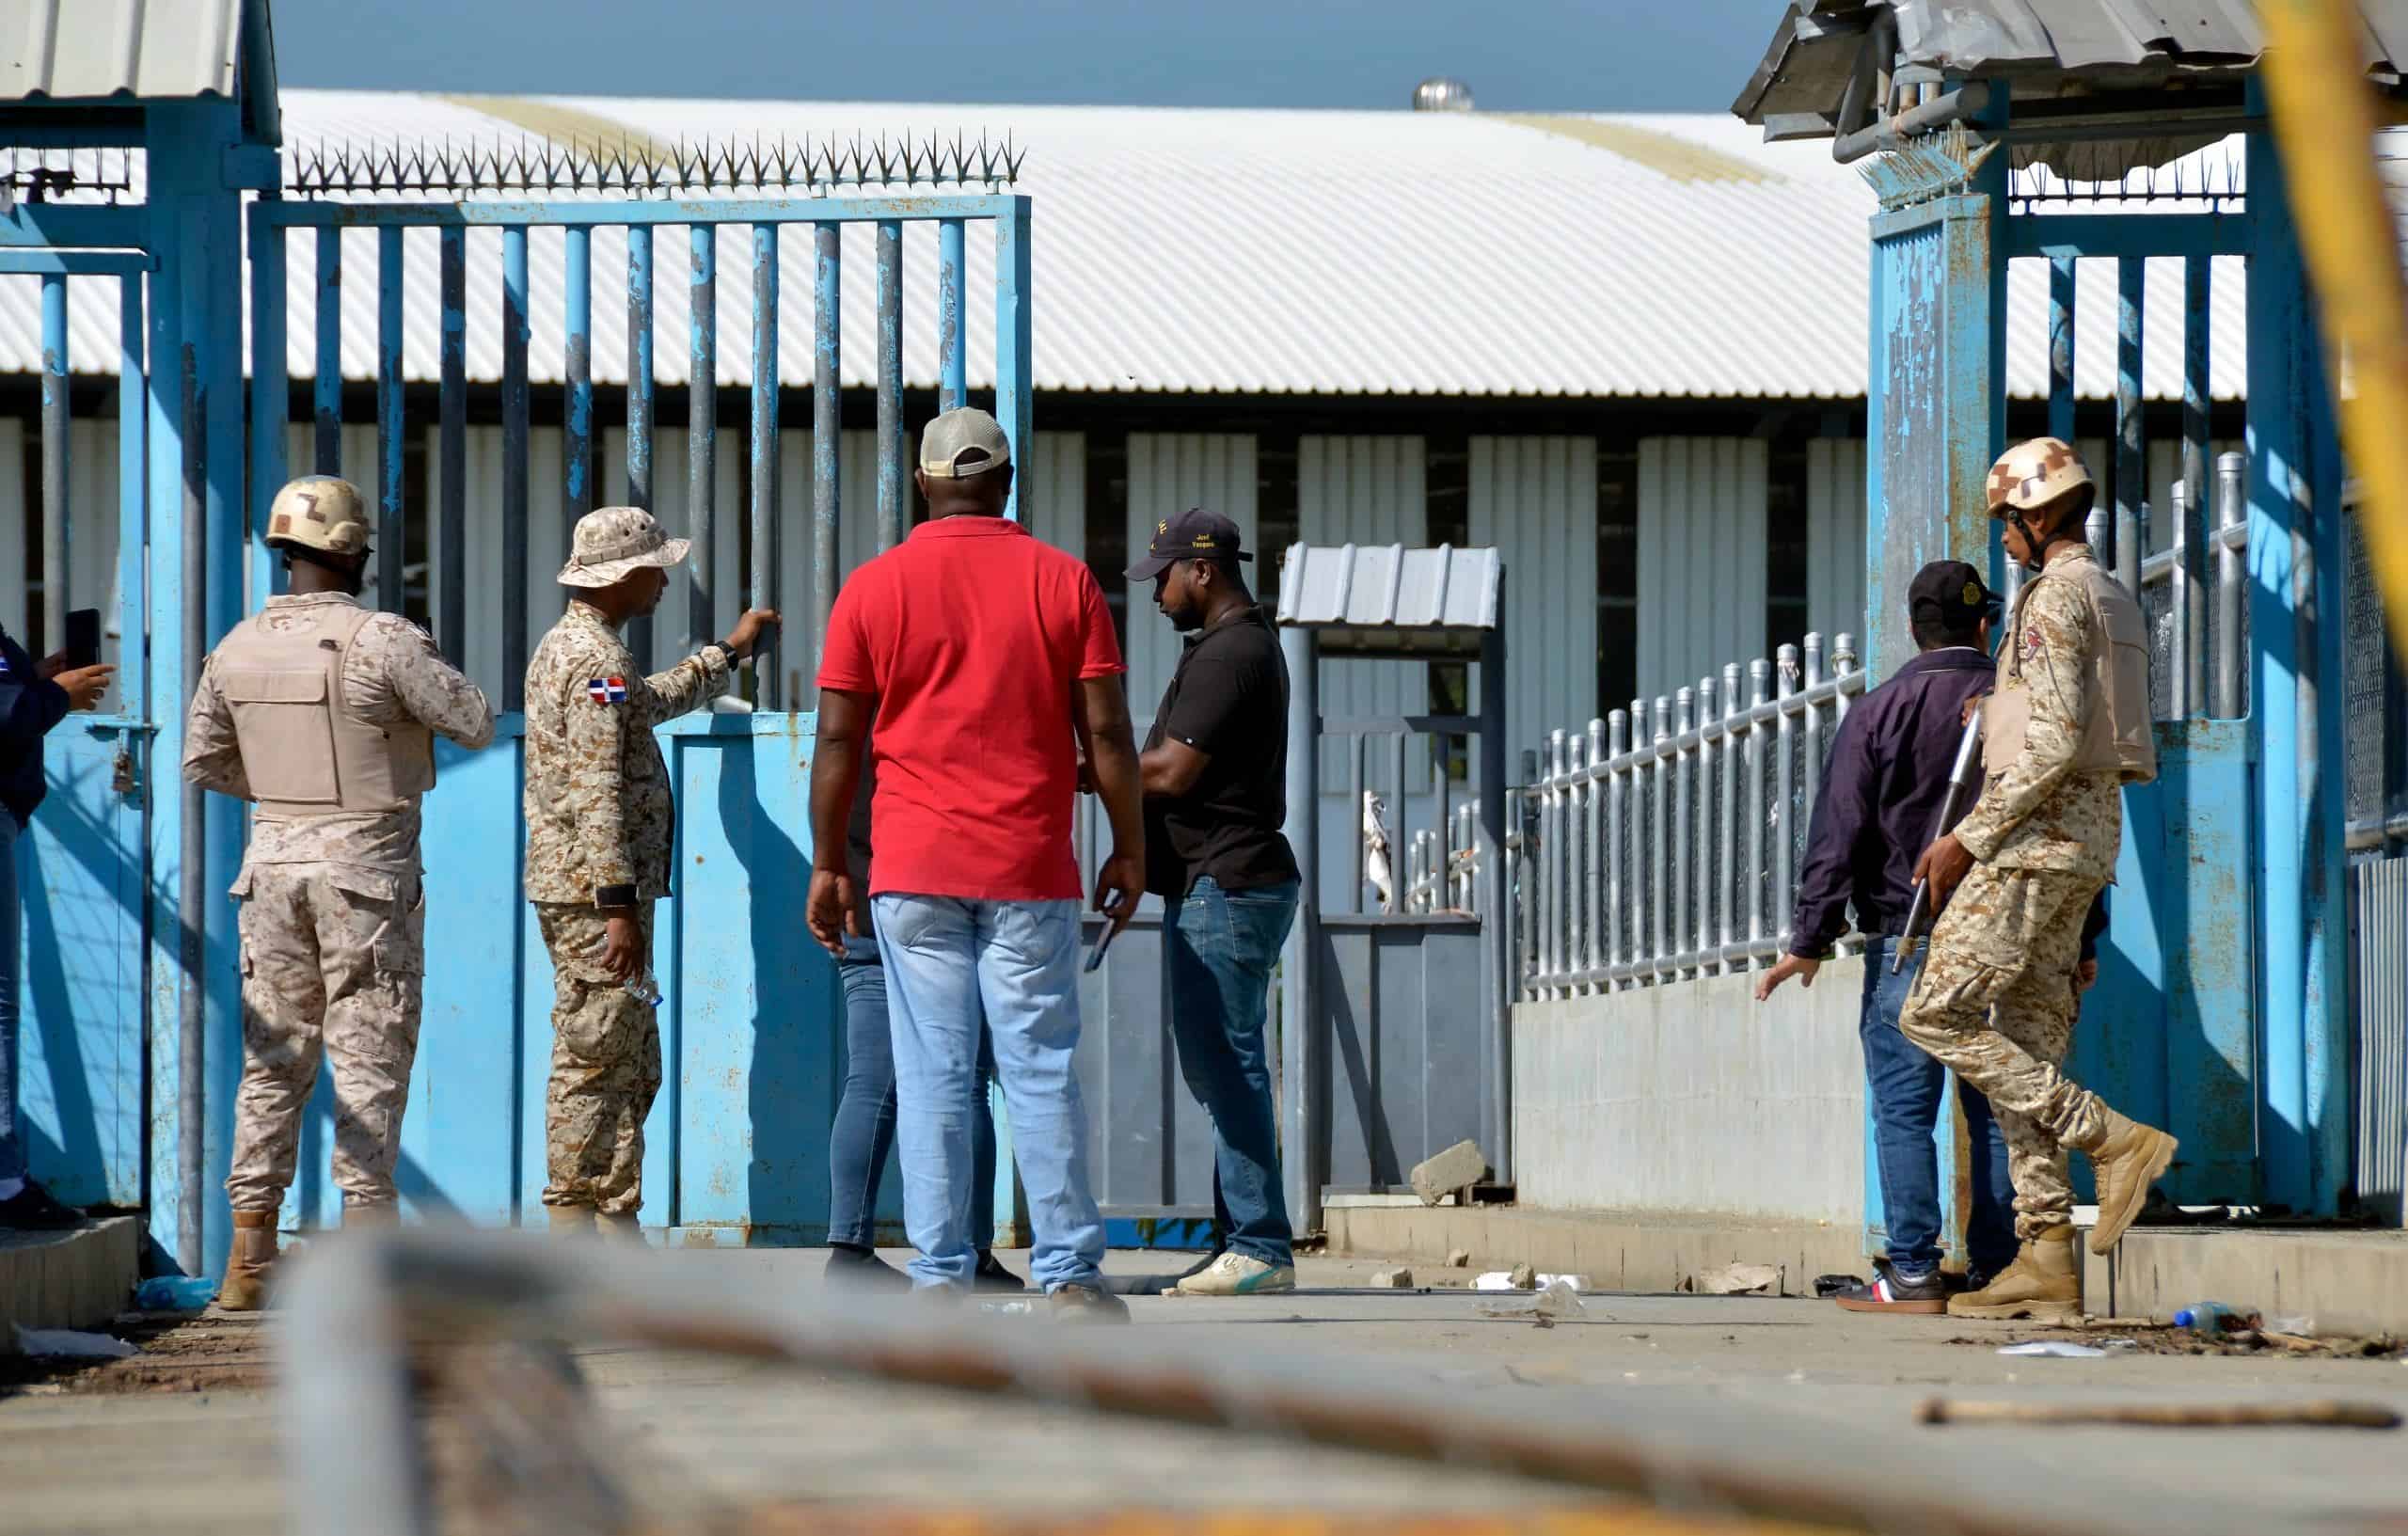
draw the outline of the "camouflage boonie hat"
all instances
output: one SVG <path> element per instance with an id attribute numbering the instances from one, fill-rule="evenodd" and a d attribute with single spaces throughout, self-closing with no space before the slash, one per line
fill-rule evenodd
<path id="1" fill-rule="evenodd" d="M 2004 517 L 2008 511 L 2032 511 L 2094 483 L 2078 452 L 2062 439 L 2043 435 L 2012 447 L 1997 460 L 1987 478 L 1986 496 L 1989 516 Z"/>
<path id="2" fill-rule="evenodd" d="M 593 589 L 610 587 L 642 566 L 671 567 L 684 561 L 690 547 L 689 540 L 670 538 L 652 515 L 637 507 L 600 508 L 581 517 L 574 528 L 572 553 L 557 578 L 560 584 Z"/>
<path id="3" fill-rule="evenodd" d="M 308 476 L 292 481 L 277 493 L 272 504 L 264 540 L 268 546 L 295 545 L 336 555 L 356 554 L 369 546 L 370 529 L 361 494 L 350 482 L 328 476 Z"/>

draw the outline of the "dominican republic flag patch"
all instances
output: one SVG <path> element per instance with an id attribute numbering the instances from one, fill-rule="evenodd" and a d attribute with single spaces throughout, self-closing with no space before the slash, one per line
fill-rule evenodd
<path id="1" fill-rule="evenodd" d="M 615 676 L 589 680 L 588 687 L 589 695 L 594 703 L 605 705 L 624 704 L 627 696 L 624 678 Z"/>

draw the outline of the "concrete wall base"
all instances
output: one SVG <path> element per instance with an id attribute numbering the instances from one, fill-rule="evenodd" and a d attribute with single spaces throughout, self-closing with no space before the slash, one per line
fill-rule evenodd
<path id="1" fill-rule="evenodd" d="M 2085 1309 L 2095 1314 L 2170 1321 L 2174 1310 L 2206 1299 L 2260 1310 L 2267 1318 L 2307 1315 L 2322 1335 L 2408 1335 L 2408 1231 L 2289 1231 L 2264 1228 L 2204 1230 L 2132 1228 L 2109 1259 L 2089 1259 L 2084 1266 Z"/>
<path id="2" fill-rule="evenodd" d="M 1786 1223 L 1737 1216 L 1647 1216 L 1629 1213 L 1547 1211 L 1507 1205 L 1462 1208 L 1331 1207 L 1324 1214 L 1330 1252 L 1333 1256 L 1395 1258 L 1433 1266 L 1455 1249 L 1468 1250 L 1474 1269 L 1501 1269 L 1525 1261 L 1543 1271 L 1581 1274 L 1595 1290 L 1666 1291 L 1679 1290 L 1684 1280 L 1737 1262 L 1777 1266 L 1782 1272 L 1782 1294 L 1812 1295 L 1814 1276 L 1833 1272 L 1870 1275 L 1861 1230 L 1820 1223 Z"/>
<path id="3" fill-rule="evenodd" d="M 80 1228 L 57 1232 L 0 1231 L 0 1353 L 15 1348 L 10 1323 L 31 1328 L 90 1328 L 108 1322 L 127 1306 L 139 1275 L 140 1224 L 135 1218 L 119 1216 L 100 1220 Z"/>

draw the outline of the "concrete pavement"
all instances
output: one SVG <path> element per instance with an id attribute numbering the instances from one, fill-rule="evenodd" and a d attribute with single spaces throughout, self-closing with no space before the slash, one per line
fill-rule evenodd
<path id="1" fill-rule="evenodd" d="M 1376 1264 L 1307 1259 L 1304 1293 L 1241 1300 L 1133 1299 L 1137 1323 L 1109 1346 L 1133 1369 L 1193 1354 L 1220 1360 L 1326 1358 L 1334 1370 L 1374 1371 L 1442 1415 L 1531 1414 L 1605 1443 L 1655 1445 L 1782 1478 L 1871 1480 L 1894 1490 L 1961 1498 L 1994 1518 L 2030 1511 L 2033 1529 L 2093 1510 L 2099 1528 L 2347 1529 L 2408 1512 L 2408 1447 L 2400 1432 L 1920 1427 L 1914 1409 L 1931 1394 L 2018 1401 L 2238 1402 L 2345 1397 L 2408 1410 L 2408 1368 L 2395 1361 L 2115 1355 L 2101 1360 L 2015 1359 L 1994 1351 L 2029 1331 L 1932 1318 L 1862 1317 L 1811 1300 L 1604 1294 L 1554 1328 L 1481 1315 L 1489 1297 L 1463 1291 L 1358 1291 Z M 1494 1474 L 772 1368 L 722 1358 L 605 1347 L 582 1353 L 583 1370 L 655 1497 L 686 1512 L 797 1499 L 859 1506 L 1066 1514 L 1115 1509 L 1491 1512 L 1587 1498 L 1565 1488 Z M 257 1531 L 289 1514 L 270 1399 L 221 1358 L 191 1386 L 117 1394 L 80 1389 L 0 1399 L 0 1477 L 10 1530 Z M 817 1290 L 819 1253 L 760 1251 L 670 1255 L 675 1264 L 733 1265 L 804 1302 Z M 984 1325 L 1043 1335 L 1042 1317 L 991 1316 Z M 1171 1267 L 1169 1256 L 1115 1255 L 1115 1270 Z"/>

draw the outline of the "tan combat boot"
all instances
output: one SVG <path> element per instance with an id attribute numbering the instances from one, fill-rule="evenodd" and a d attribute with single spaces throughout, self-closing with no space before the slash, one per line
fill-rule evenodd
<path id="1" fill-rule="evenodd" d="M 277 1212 L 271 1211 L 237 1211 L 232 1213 L 234 1228 L 227 1271 L 214 1305 L 223 1311 L 248 1312 L 261 1310 L 266 1304 L 268 1274 L 277 1255 L 276 1223 Z"/>
<path id="2" fill-rule="evenodd" d="M 2015 1260 L 1982 1291 L 1951 1297 L 1946 1313 L 1953 1317 L 2001 1320 L 2021 1318 L 2063 1325 L 2078 1325 L 2082 1316 L 2082 1294 L 2071 1225 L 2060 1225 L 2023 1243 Z"/>
<path id="3" fill-rule="evenodd" d="M 2092 1253 L 2107 1255 L 2140 1211 L 2152 1184 L 2166 1172 L 2179 1145 L 2175 1136 L 2106 1110 L 2106 1132 L 2096 1144 L 2080 1148 L 2091 1158 L 2098 1195 L 2099 1219 L 2088 1243 Z"/>
<path id="4" fill-rule="evenodd" d="M 594 1224 L 603 1237 L 642 1246 L 647 1243 L 642 1232 L 641 1217 L 638 1212 L 630 1211 L 624 1213 L 595 1213 Z"/>
<path id="5" fill-rule="evenodd" d="M 594 1233 L 596 1214 L 593 1207 L 584 1205 L 545 1206 L 550 1233 L 555 1236 L 585 1236 Z"/>

